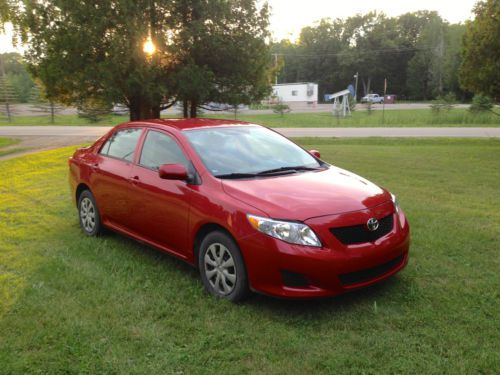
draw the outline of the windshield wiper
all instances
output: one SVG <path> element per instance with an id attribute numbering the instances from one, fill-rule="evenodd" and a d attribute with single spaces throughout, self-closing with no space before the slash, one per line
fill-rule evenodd
<path id="1" fill-rule="evenodd" d="M 283 167 L 262 171 L 257 173 L 257 175 L 264 175 L 277 173 L 284 172 L 288 172 L 293 173 L 297 171 L 308 171 L 320 169 L 317 167 L 297 166 L 285 166 L 287 167 Z"/>
<path id="2" fill-rule="evenodd" d="M 223 179 L 232 179 L 249 178 L 253 178 L 257 176 L 255 173 L 231 173 L 227 174 L 215 175 L 215 177 Z"/>
<path id="3" fill-rule="evenodd" d="M 255 173 L 239 173 L 239 172 L 217 175 L 214 177 L 225 179 L 254 178 L 260 176 L 264 176 L 279 175 L 295 173 L 298 171 L 309 171 L 321 169 L 317 167 L 297 166 L 290 166 L 288 167 L 283 167 L 267 170 L 262 171 Z"/>

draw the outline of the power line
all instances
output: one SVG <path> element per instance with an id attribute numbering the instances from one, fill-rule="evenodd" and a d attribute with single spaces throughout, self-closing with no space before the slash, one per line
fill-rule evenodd
<path id="1" fill-rule="evenodd" d="M 435 49 L 435 47 L 405 47 L 401 48 L 392 48 L 378 49 L 355 51 L 347 51 L 335 53 L 315 54 L 304 54 L 282 53 L 272 53 L 275 55 L 285 57 L 303 57 L 307 58 L 324 57 L 334 57 L 339 56 L 357 54 L 355 55 L 374 54 L 394 54 L 407 52 L 411 52 L 431 50 Z"/>

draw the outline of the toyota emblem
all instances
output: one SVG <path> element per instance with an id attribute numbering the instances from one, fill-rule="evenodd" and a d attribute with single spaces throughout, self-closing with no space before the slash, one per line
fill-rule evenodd
<path id="1" fill-rule="evenodd" d="M 369 231 L 373 231 L 372 232 L 377 230 L 379 226 L 379 221 L 375 218 L 370 218 L 367 222 L 367 224 L 366 224 Z"/>

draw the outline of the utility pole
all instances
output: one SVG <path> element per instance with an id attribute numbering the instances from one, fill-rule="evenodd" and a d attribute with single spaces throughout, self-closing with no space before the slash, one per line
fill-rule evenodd
<path id="1" fill-rule="evenodd" d="M 272 54 L 274 55 L 274 59 L 275 75 L 275 83 L 277 86 L 278 82 L 278 73 L 277 69 L 278 65 L 278 54 L 276 53 Z"/>
<path id="2" fill-rule="evenodd" d="M 358 72 L 354 75 L 355 81 L 355 92 L 354 99 L 355 97 L 355 102 L 357 102 L 357 93 L 358 83 L 358 79 L 359 75 Z"/>

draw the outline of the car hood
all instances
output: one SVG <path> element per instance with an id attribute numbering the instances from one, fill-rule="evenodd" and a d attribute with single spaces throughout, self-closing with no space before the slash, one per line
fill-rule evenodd
<path id="1" fill-rule="evenodd" d="M 272 218 L 304 221 L 310 218 L 361 210 L 379 205 L 391 199 L 390 194 L 383 189 L 363 178 L 345 170 L 332 166 L 325 170 L 302 172 L 286 175 L 248 180 L 223 180 L 222 185 L 225 192 L 229 195 L 266 213 Z"/>

